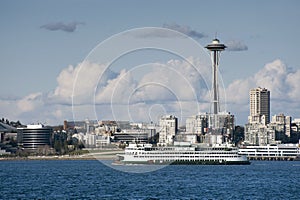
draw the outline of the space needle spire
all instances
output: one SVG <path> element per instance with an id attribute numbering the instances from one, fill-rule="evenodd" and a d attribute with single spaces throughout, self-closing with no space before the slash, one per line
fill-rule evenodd
<path id="1" fill-rule="evenodd" d="M 218 77 L 217 75 L 221 51 L 224 51 L 226 47 L 225 45 L 220 43 L 220 41 L 216 38 L 211 42 L 213 43 L 209 44 L 204 48 L 206 48 L 210 51 L 211 55 L 212 65 L 213 70 L 212 73 L 213 78 L 212 82 L 213 98 L 213 114 L 218 114 L 220 108 L 219 107 L 219 94 L 218 81 Z"/>

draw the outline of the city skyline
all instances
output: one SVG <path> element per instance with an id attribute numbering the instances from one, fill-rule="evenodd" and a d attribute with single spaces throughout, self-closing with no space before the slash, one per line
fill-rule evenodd
<path id="1" fill-rule="evenodd" d="M 120 2 L 116 1 L 108 2 L 101 1 L 73 2 L 71 7 L 70 1 L 59 2 L 55 1 L 42 3 L 34 1 L 21 2 L 4 1 L 0 3 L 1 14 L 1 56 L 0 63 L 2 71 L 1 76 L 2 82 L 1 86 L 0 107 L 2 116 L 14 121 L 19 120 L 24 123 L 40 122 L 50 124 L 60 124 L 65 120 L 73 120 L 71 92 L 74 78 L 85 58 L 94 47 L 108 38 L 121 32 L 135 28 L 150 27 L 162 27 L 179 31 L 193 38 L 203 47 L 210 43 L 216 35 L 229 48 L 221 54 L 220 65 L 220 71 L 226 92 L 227 111 L 235 115 L 238 124 L 246 124 L 249 113 L 249 90 L 258 87 L 267 88 L 271 93 L 271 115 L 282 113 L 296 118 L 300 117 L 299 95 L 300 67 L 297 58 L 297 48 L 300 41 L 297 37 L 300 28 L 295 25 L 300 17 L 298 10 L 300 3 L 296 1 L 280 2 L 282 1 L 268 2 L 252 1 L 242 2 L 232 1 L 215 3 L 203 1 L 191 1 L 187 3 L 181 1 L 149 2 L 140 2 L 136 1 Z M 171 66 L 175 63 L 182 73 L 190 73 L 182 61 L 170 56 L 162 56 L 154 54 L 156 64 Z M 112 82 L 122 75 L 120 71 L 114 71 L 107 78 L 107 82 Z M 125 75 L 132 67 L 125 61 L 119 63 Z M 143 73 L 144 77 L 152 78 L 158 74 L 153 71 L 149 74 Z M 165 104 L 169 103 L 169 97 L 158 99 Z M 110 119 L 102 112 L 98 119 Z M 93 71 L 100 66 L 91 65 L 89 69 Z M 203 106 L 201 111 L 208 112 L 207 107 Z M 214 15 L 209 14 L 211 9 L 215 9 Z M 87 114 L 81 119 L 93 117 Z M 177 81 L 168 76 L 168 81 Z M 103 104 L 102 110 L 108 107 Z M 190 112 L 190 115 L 199 114 Z M 196 88 L 197 82 L 193 83 Z M 162 97 L 159 92 L 157 96 Z"/>

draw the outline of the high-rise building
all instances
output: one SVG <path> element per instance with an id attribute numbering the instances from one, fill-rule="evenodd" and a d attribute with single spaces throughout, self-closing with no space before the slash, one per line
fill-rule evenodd
<path id="1" fill-rule="evenodd" d="M 193 134 L 199 136 L 199 142 L 204 142 L 210 144 L 221 144 L 224 142 L 228 142 L 231 138 L 233 134 L 234 126 L 235 126 L 234 115 L 231 114 L 226 112 L 220 112 L 217 114 L 212 114 L 204 113 L 189 117 L 186 120 L 186 133 L 191 135 Z M 215 139 L 218 138 L 218 140 Z"/>
<path id="2" fill-rule="evenodd" d="M 186 133 L 191 134 L 199 134 L 197 135 L 203 134 L 203 135 L 207 132 L 209 125 L 208 126 L 209 121 L 209 117 L 207 113 L 203 113 L 205 114 L 200 114 L 189 117 L 186 120 Z"/>
<path id="3" fill-rule="evenodd" d="M 276 134 L 276 140 L 280 140 L 283 142 L 287 142 L 287 139 L 291 137 L 291 122 L 292 124 L 291 116 L 285 116 L 282 112 L 281 114 L 272 116 L 272 119 L 269 125 L 269 126 L 275 130 Z"/>
<path id="4" fill-rule="evenodd" d="M 251 89 L 249 94 L 250 96 L 250 115 L 251 117 L 258 116 L 260 117 L 265 116 L 265 124 L 268 124 L 270 121 L 270 91 L 265 88 L 261 88 L 259 87 L 257 88 Z"/>
<path id="5" fill-rule="evenodd" d="M 159 121 L 159 128 L 160 126 L 159 135 L 159 144 L 162 145 L 168 145 L 173 144 L 176 133 L 177 135 L 178 125 L 178 120 L 175 116 L 169 115 L 165 115 L 167 116 L 162 116 Z"/>

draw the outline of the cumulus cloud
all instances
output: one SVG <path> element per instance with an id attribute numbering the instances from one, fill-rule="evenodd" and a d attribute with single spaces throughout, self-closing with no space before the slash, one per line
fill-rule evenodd
<path id="1" fill-rule="evenodd" d="M 116 76 L 116 77 L 107 81 L 107 84 L 103 85 L 102 87 L 100 86 L 96 92 L 96 102 L 94 103 L 101 104 L 110 104 L 108 103 L 124 104 L 128 103 L 128 98 L 136 86 L 136 82 L 133 78 L 130 72 L 129 72 L 124 69 Z"/>
<path id="2" fill-rule="evenodd" d="M 74 32 L 77 28 L 78 25 L 82 25 L 86 24 L 82 22 L 78 22 L 74 21 L 75 22 L 65 23 L 61 22 L 57 22 L 45 24 L 39 27 L 50 31 L 58 31 L 58 30 L 66 32 Z"/>
<path id="3" fill-rule="evenodd" d="M 159 105 L 159 113 L 167 112 L 168 113 L 175 113 L 179 116 L 183 115 L 187 116 L 191 114 L 191 110 L 196 113 L 201 111 L 201 107 L 198 103 L 200 102 L 209 107 L 208 99 L 206 99 L 209 86 L 206 85 L 206 80 L 202 77 L 207 77 L 210 72 L 207 68 L 203 69 L 195 68 L 194 65 L 198 66 L 199 60 L 191 58 L 190 57 L 188 62 L 179 60 L 170 60 L 165 63 L 154 63 L 147 65 L 143 65 L 143 69 L 147 69 L 147 73 L 141 74 L 143 70 L 142 68 L 127 70 L 122 70 L 117 77 L 107 82 L 107 85 L 97 91 L 96 99 L 97 107 L 97 112 L 103 114 L 103 104 L 110 105 L 112 110 L 104 113 L 114 117 L 113 119 L 123 118 L 132 119 L 136 120 L 139 119 L 149 118 L 149 116 L 154 116 L 152 108 Z M 177 105 L 177 109 L 175 107 L 170 105 Z M 138 113 L 141 113 L 138 117 Z"/>
<path id="4" fill-rule="evenodd" d="M 51 93 L 33 93 L 21 98 L 0 98 L 0 108 L 3 115 L 11 119 L 27 123 L 40 121 L 54 124 L 62 123 L 64 119 L 73 120 L 73 116 L 77 120 L 88 118 L 109 119 L 139 121 L 156 121 L 155 116 L 158 117 L 163 114 L 174 114 L 184 121 L 184 118 L 201 112 L 208 112 L 210 107 L 210 97 L 209 93 L 211 81 L 211 69 L 206 67 L 201 68 L 200 61 L 191 57 L 186 61 L 173 59 L 163 63 L 155 63 L 144 65 L 147 70 L 142 68 L 124 69 L 118 72 L 114 72 L 108 69 L 106 64 L 98 64 L 85 61 L 74 66 L 69 66 L 62 70 L 57 79 L 57 86 Z M 255 74 L 247 78 L 232 81 L 226 88 L 227 110 L 234 114 L 238 117 L 242 115 L 246 117 L 249 113 L 249 89 L 257 87 L 265 87 L 271 91 L 271 107 L 272 113 L 277 114 L 281 112 L 296 117 L 300 111 L 298 100 L 300 96 L 300 70 L 293 70 L 289 68 L 280 60 L 276 60 L 267 64 Z M 225 95 L 220 87 L 220 95 L 223 100 Z"/>
<path id="5" fill-rule="evenodd" d="M 285 64 L 280 60 L 276 60 L 267 64 L 260 70 L 255 74 L 245 79 L 241 79 L 235 80 L 231 83 L 230 83 L 226 89 L 227 95 L 227 101 L 230 103 L 237 103 L 244 104 L 248 102 L 249 98 L 249 92 L 251 88 L 259 87 L 266 88 L 271 91 L 271 99 L 281 99 L 286 98 L 286 93 L 292 89 L 288 84 L 286 80 L 289 75 L 289 73 L 286 68 Z"/>
<path id="6" fill-rule="evenodd" d="M 276 60 L 272 62 L 265 65 L 259 72 L 255 74 L 254 79 L 256 86 L 260 86 L 268 88 L 272 93 L 272 98 L 280 99 L 281 100 L 286 99 L 287 95 L 287 92 L 291 91 L 293 86 L 288 82 L 295 80 L 293 76 L 289 76 L 294 73 L 287 69 L 286 65 L 280 60 Z M 291 99 L 292 100 L 291 96 L 287 96 Z"/>
<path id="7" fill-rule="evenodd" d="M 211 82 L 203 79 L 210 73 L 210 69 L 201 69 L 194 67 L 198 65 L 199 60 L 191 58 L 188 58 L 188 62 L 179 60 L 170 60 L 166 63 L 153 63 L 146 65 L 141 68 L 128 71 L 122 70 L 116 78 L 109 81 L 107 85 L 102 89 L 98 90 L 98 102 L 107 102 L 111 100 L 109 98 L 113 97 L 114 101 L 118 103 L 124 103 L 124 97 L 129 98 L 130 96 L 132 102 L 138 102 L 174 100 L 176 95 L 181 100 L 189 100 L 193 98 L 203 99 L 203 95 L 197 91 L 205 90 L 210 86 L 207 86 L 205 81 Z M 148 70 L 147 73 L 141 74 L 143 68 Z M 193 66 L 189 63 L 195 64 Z"/>
<path id="8" fill-rule="evenodd" d="M 93 103 L 93 98 L 95 91 L 96 87 L 100 88 L 104 86 L 111 80 L 115 78 L 117 74 L 108 69 L 106 69 L 107 65 L 103 64 L 92 63 L 88 61 L 85 61 L 75 66 L 71 65 L 61 71 L 57 78 L 57 82 L 58 84 L 54 91 L 48 95 L 48 99 L 51 103 L 68 104 L 82 104 Z M 73 102 L 71 101 L 73 97 Z"/>
<path id="9" fill-rule="evenodd" d="M 63 70 L 57 79 L 58 85 L 54 92 L 56 98 L 60 98 L 65 99 L 72 94 L 71 90 L 74 77 L 77 73 L 81 74 L 77 92 L 74 97 L 78 103 L 78 111 L 82 117 L 87 116 L 94 111 L 91 104 L 96 103 L 96 112 L 99 118 L 104 119 L 134 120 L 132 121 L 144 120 L 146 121 L 153 120 L 154 116 L 164 113 L 174 114 L 179 117 L 192 115 L 198 112 L 205 112 L 209 111 L 211 98 L 209 93 L 211 81 L 211 69 L 207 68 L 202 68 L 197 59 L 193 58 L 189 58 L 188 62 L 174 59 L 164 63 L 156 63 L 143 66 L 147 69 L 147 73 L 141 74 L 142 70 L 134 69 L 128 70 L 124 69 L 119 72 L 112 72 L 108 70 L 105 76 L 99 79 L 101 72 L 105 69 L 105 65 L 90 63 L 84 63 L 84 67 L 80 69 L 80 65 L 69 67 Z M 277 114 L 281 112 L 297 117 L 296 111 L 299 110 L 297 101 L 300 97 L 300 88 L 299 84 L 300 78 L 300 70 L 292 70 L 285 65 L 281 60 L 275 60 L 272 62 L 268 63 L 255 74 L 247 78 L 234 80 L 226 87 L 226 94 L 220 87 L 220 97 L 222 102 L 226 96 L 227 110 L 238 116 L 244 115 L 245 120 L 249 113 L 249 89 L 257 87 L 265 87 L 271 91 L 271 107 L 272 113 Z M 193 63 L 196 67 L 200 65 L 200 69 L 196 69 L 189 63 Z M 58 110 L 54 113 L 58 116 L 63 115 Z M 95 98 L 95 102 L 85 99 L 84 97 L 91 99 Z M 97 84 L 93 84 L 96 80 Z"/>
<path id="10" fill-rule="evenodd" d="M 288 96 L 292 99 L 300 99 L 300 83 L 299 85 L 300 81 L 300 70 L 297 70 L 297 71 L 288 74 L 287 73 L 286 82 L 290 87 L 290 89 L 287 94 L 288 94 Z"/>
<path id="11" fill-rule="evenodd" d="M 227 102 L 229 103 L 229 107 L 234 107 L 234 112 L 237 113 L 242 111 L 245 112 L 245 116 L 249 115 L 249 93 L 250 89 L 257 87 L 267 88 L 271 93 L 271 113 L 275 114 L 284 113 L 295 117 L 299 117 L 299 107 L 298 100 L 300 97 L 300 88 L 299 84 L 300 78 L 300 70 L 292 70 L 285 65 L 281 60 L 277 59 L 270 63 L 268 63 L 260 70 L 255 74 L 245 79 L 241 79 L 233 81 L 226 89 L 227 97 Z"/>
<path id="12" fill-rule="evenodd" d="M 43 93 L 33 93 L 26 96 L 18 101 L 17 102 L 18 109 L 22 112 L 28 112 L 33 110 L 40 106 L 42 103 L 43 105 L 42 94 Z"/>
<path id="13" fill-rule="evenodd" d="M 226 42 L 227 50 L 230 51 L 244 51 L 248 50 L 248 46 L 241 41 L 235 40 L 231 40 Z"/>
<path id="14" fill-rule="evenodd" d="M 166 23 L 162 25 L 164 26 L 162 27 L 174 30 L 180 32 L 189 36 L 196 39 L 200 39 L 204 37 L 207 37 L 207 35 L 205 34 L 192 29 L 188 26 L 184 26 L 183 24 L 183 26 L 175 23 L 169 24 Z"/>

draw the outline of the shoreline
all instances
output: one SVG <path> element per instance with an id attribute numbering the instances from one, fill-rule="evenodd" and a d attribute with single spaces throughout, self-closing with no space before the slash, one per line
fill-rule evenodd
<path id="1" fill-rule="evenodd" d="M 57 156 L 59 157 L 51 156 L 44 156 L 46 157 L 40 156 L 31 156 L 29 157 L 12 157 L 0 158 L 0 162 L 3 161 L 25 161 L 42 160 L 114 160 L 115 158 L 115 156 L 103 156 L 99 157 L 89 156 Z"/>
<path id="2" fill-rule="evenodd" d="M 18 157 L 0 157 L 0 162 L 3 161 L 25 161 L 44 160 L 68 160 L 114 160 L 117 158 L 117 154 L 106 154 L 100 155 L 84 154 L 86 155 L 81 155 L 71 156 L 67 155 L 57 156 L 38 156 Z M 250 163 L 252 161 L 276 161 L 295 162 L 300 161 L 300 159 L 249 159 Z"/>
<path id="3" fill-rule="evenodd" d="M 110 151 L 98 152 L 90 153 L 79 155 L 69 155 L 49 156 L 36 156 L 18 157 L 19 156 L 13 157 L 0 157 L 0 162 L 3 161 L 19 161 L 42 160 L 112 160 L 116 159 L 117 155 L 117 154 L 125 152 L 121 150 L 116 150 L 114 151 Z"/>

